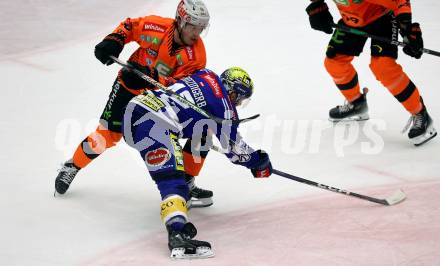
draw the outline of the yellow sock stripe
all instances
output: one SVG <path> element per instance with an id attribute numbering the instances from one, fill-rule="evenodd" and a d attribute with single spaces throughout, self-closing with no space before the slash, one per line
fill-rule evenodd
<path id="1" fill-rule="evenodd" d="M 165 223 L 172 218 L 176 216 L 180 215 L 186 218 L 187 220 L 187 216 L 188 208 L 187 210 L 186 200 L 182 197 L 178 195 L 173 195 L 169 197 L 162 201 L 161 206 L 161 211 L 160 213 L 162 221 Z"/>

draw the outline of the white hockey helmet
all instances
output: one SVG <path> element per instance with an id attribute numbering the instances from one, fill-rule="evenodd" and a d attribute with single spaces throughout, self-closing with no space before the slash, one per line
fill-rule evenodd
<path id="1" fill-rule="evenodd" d="M 176 13 L 176 21 L 178 22 L 178 26 L 181 30 L 185 25 L 187 23 L 203 28 L 207 28 L 209 25 L 210 16 L 207 9 L 206 5 L 200 0 L 181 0 L 177 8 Z"/>

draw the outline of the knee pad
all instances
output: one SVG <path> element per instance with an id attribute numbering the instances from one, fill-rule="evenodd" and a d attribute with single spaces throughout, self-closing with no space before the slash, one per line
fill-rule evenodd
<path id="1" fill-rule="evenodd" d="M 397 81 L 398 83 L 403 81 L 407 83 L 409 80 L 401 80 L 407 78 L 403 71 L 401 65 L 397 64 L 395 59 L 390 57 L 372 57 L 369 67 L 375 76 L 377 80 L 381 82 L 384 86 L 389 88 L 391 90 L 393 89 L 388 87 Z"/>
<path id="2" fill-rule="evenodd" d="M 342 55 L 338 55 L 333 58 L 326 57 L 324 61 L 324 65 L 327 71 L 333 78 L 336 83 L 342 83 L 337 80 L 337 79 L 349 76 L 352 78 L 355 72 L 354 68 L 351 63 L 354 57 L 352 56 Z"/>

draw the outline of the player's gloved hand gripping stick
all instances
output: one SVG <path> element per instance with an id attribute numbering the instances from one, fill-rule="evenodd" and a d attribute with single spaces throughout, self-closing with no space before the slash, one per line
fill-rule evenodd
<path id="1" fill-rule="evenodd" d="M 403 47 L 405 47 L 409 44 L 396 40 L 389 39 L 384 37 L 373 35 L 363 31 L 353 28 L 338 24 L 334 24 L 331 26 L 335 28 L 335 29 L 354 34 L 367 37 L 373 39 L 384 42 L 392 44 Z M 424 48 L 420 50 L 424 53 L 429 54 L 440 57 L 440 52 Z"/>

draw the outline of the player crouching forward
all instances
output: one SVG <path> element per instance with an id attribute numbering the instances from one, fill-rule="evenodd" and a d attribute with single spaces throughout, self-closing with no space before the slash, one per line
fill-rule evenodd
<path id="1" fill-rule="evenodd" d="M 241 165 L 250 169 L 254 177 L 267 177 L 271 175 L 272 169 L 268 154 L 261 150 L 256 151 L 249 147 L 242 139 L 238 131 L 238 125 L 230 123 L 218 124 L 173 97 L 168 96 L 160 90 L 146 92 L 132 99 L 127 107 L 124 118 L 123 134 L 127 143 L 139 151 L 148 169 L 151 176 L 156 183 L 162 197 L 161 210 L 161 218 L 165 224 L 168 231 L 168 244 L 172 258 L 202 258 L 214 256 L 210 243 L 193 239 L 197 232 L 195 226 L 188 221 L 188 202 L 190 198 L 188 186 L 185 181 L 182 149 L 177 139 L 186 138 L 200 138 L 207 135 L 215 135 L 220 141 L 223 147 L 227 147 L 225 154 L 232 163 Z M 209 113 L 220 118 L 233 120 L 238 119 L 236 107 L 251 96 L 253 91 L 253 84 L 248 74 L 242 68 L 234 67 L 228 69 L 222 73 L 220 78 L 212 71 L 205 69 L 180 80 L 169 88 Z"/>

